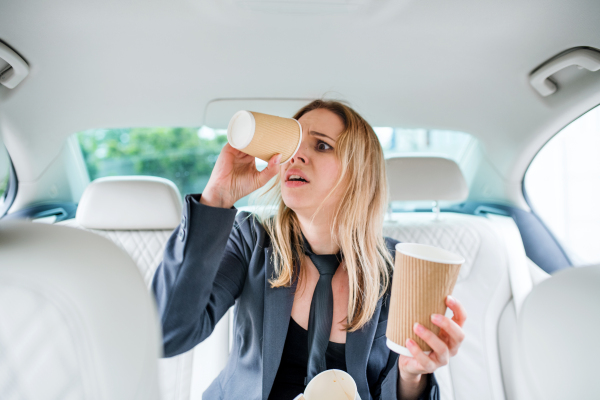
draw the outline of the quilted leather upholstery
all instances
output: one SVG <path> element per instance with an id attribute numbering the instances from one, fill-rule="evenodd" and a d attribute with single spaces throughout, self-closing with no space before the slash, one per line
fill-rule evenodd
<path id="1" fill-rule="evenodd" d="M 173 230 L 108 230 L 86 229 L 109 239 L 127 252 L 132 258 L 138 267 L 148 287 L 150 286 L 154 272 L 162 260 L 165 245 L 167 240 L 171 234 Z M 82 229 L 74 219 L 58 223 L 65 225 Z"/>
<path id="2" fill-rule="evenodd" d="M 0 400 L 39 399 L 55 400 L 64 399 L 85 399 L 83 377 L 81 372 L 84 368 L 77 353 L 82 350 L 82 344 L 69 326 L 69 322 L 62 313 L 43 292 L 34 287 L 25 287 L 5 282 L 0 285 L 0 356 Z M 48 369 L 52 369 L 51 376 Z"/>
<path id="3" fill-rule="evenodd" d="M 20 221 L 12 221 L 0 224 L 0 332 L 0 398 L 25 400 L 82 399 L 113 400 L 159 400 L 157 365 L 148 361 L 157 359 L 160 353 L 159 323 L 153 301 L 133 262 L 111 242 L 94 234 L 64 227 Z"/>
<path id="4" fill-rule="evenodd" d="M 145 231 L 133 230 L 107 230 L 85 229 L 109 239 L 127 252 L 135 262 L 147 286 L 150 287 L 152 277 L 162 258 L 166 242 L 172 232 L 171 230 L 149 230 Z M 193 360 L 193 350 L 170 358 L 162 358 L 158 361 L 159 379 L 162 400 L 190 400 L 191 380 L 191 371 Z M 84 229 L 73 219 L 58 224 Z"/>
<path id="5" fill-rule="evenodd" d="M 231 320 L 227 314 L 216 326 L 212 335 L 202 343 L 186 353 L 170 358 L 161 358 L 158 362 L 161 396 L 162 400 L 180 400 L 199 399 L 204 391 L 224 367 L 229 356 L 228 349 Z M 86 229 L 79 226 L 75 219 L 59 222 L 59 224 L 87 230 L 109 239 L 127 252 L 135 262 L 149 289 L 155 271 L 162 259 L 166 243 L 172 232 L 171 230 L 108 230 Z"/>
<path id="6" fill-rule="evenodd" d="M 462 266 L 460 271 L 458 280 L 464 280 L 468 275 L 472 267 L 480 247 L 481 241 L 481 237 L 478 233 L 476 228 L 468 221 L 461 221 L 458 225 L 456 219 L 450 219 L 446 218 L 436 221 L 426 217 L 422 219 L 412 218 L 410 224 L 399 221 L 389 220 L 385 223 L 384 230 L 384 235 L 394 238 L 403 242 L 410 242 L 430 245 L 438 247 L 460 255 L 465 258 L 465 262 Z"/>
<path id="7" fill-rule="evenodd" d="M 466 262 L 462 267 L 453 294 L 466 308 L 468 317 L 463 329 L 467 335 L 458 354 L 452 358 L 448 366 L 442 368 L 435 373 L 444 399 L 505 399 L 499 358 L 497 325 L 502 311 L 509 300 L 511 295 L 507 269 L 507 250 L 503 245 L 499 246 L 503 242 L 492 222 L 483 217 L 450 213 L 442 213 L 440 219 L 436 221 L 434 213 L 397 213 L 384 224 L 384 235 L 405 242 L 413 242 L 436 246 L 461 255 L 465 258 Z"/>

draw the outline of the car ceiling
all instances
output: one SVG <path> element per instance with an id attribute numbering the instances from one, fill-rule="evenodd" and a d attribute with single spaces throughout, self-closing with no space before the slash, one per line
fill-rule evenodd
<path id="1" fill-rule="evenodd" d="M 550 135 L 600 101 L 600 74 L 576 70 L 564 72 L 565 85 L 556 94 L 544 99 L 529 86 L 528 76 L 538 65 L 567 49 L 579 46 L 600 48 L 600 1 L 437 1 L 331 0 L 323 2 L 241 0 L 99 1 L 63 0 L 50 1 L 0 0 L 0 40 L 15 49 L 30 65 L 30 75 L 15 89 L 0 88 L 0 127 L 20 180 L 36 180 L 59 151 L 64 138 L 74 132 L 92 128 L 147 126 L 201 126 L 208 118 L 215 127 L 225 127 L 227 113 L 214 117 L 204 115 L 210 102 L 222 99 L 308 99 L 325 96 L 349 101 L 373 126 L 424 127 L 464 131 L 479 137 L 491 162 L 507 180 L 520 180 L 529 160 Z"/>

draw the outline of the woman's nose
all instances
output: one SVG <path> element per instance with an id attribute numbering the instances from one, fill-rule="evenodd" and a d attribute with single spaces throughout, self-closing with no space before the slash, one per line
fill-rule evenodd
<path id="1" fill-rule="evenodd" d="M 294 156 L 290 159 L 290 163 L 293 164 L 298 163 L 303 164 L 307 164 L 308 160 L 308 158 L 305 151 L 306 149 L 307 143 L 303 140 L 298 150 Z"/>

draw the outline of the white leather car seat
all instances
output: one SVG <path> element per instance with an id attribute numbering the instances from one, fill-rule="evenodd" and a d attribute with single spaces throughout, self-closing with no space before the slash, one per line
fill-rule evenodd
<path id="1" fill-rule="evenodd" d="M 514 259 L 515 248 L 509 243 L 522 242 L 516 228 L 509 233 L 499 225 L 515 224 L 504 216 L 502 221 L 492 218 L 446 212 L 409 212 L 405 213 L 390 213 L 384 225 L 384 235 L 401 241 L 433 245 L 461 255 L 467 260 L 462 267 L 453 294 L 467 309 L 467 320 L 463 328 L 466 336 L 458 354 L 450 360 L 449 365 L 440 369 L 436 372 L 443 399 L 506 399 L 505 395 L 498 344 L 498 322 L 512 295 L 508 264 Z M 386 160 L 386 165 L 391 201 L 411 201 L 420 200 L 441 201 L 445 200 L 456 201 L 466 200 L 468 188 L 459 167 L 453 161 L 438 157 L 399 157 Z M 505 238 L 509 234 L 517 237 Z"/>
<path id="2" fill-rule="evenodd" d="M 122 176 L 95 179 L 85 190 L 80 201 L 75 219 L 58 223 L 85 229 L 110 239 L 127 252 L 136 263 L 149 289 L 154 272 L 162 260 L 165 244 L 175 228 L 179 225 L 182 213 L 181 197 L 177 187 L 168 179 L 146 176 Z M 212 335 L 192 350 L 174 357 L 159 360 L 160 387 L 163 400 L 186 400 L 200 398 L 201 394 L 224 367 L 229 355 L 229 318 L 227 314 L 217 325 Z"/>
<path id="3" fill-rule="evenodd" d="M 512 400 L 528 400 L 533 398 L 533 394 L 530 391 L 520 358 L 521 356 L 521 351 L 518 346 L 517 335 L 517 308 L 513 299 L 506 306 L 501 315 L 499 323 L 499 348 L 503 379 L 505 388 L 506 398 Z M 528 268 L 534 288 L 539 284 L 549 278 L 549 274 L 542 270 L 530 260 L 528 259 Z"/>
<path id="4" fill-rule="evenodd" d="M 158 400 L 157 367 L 154 361 L 161 353 L 160 330 L 155 304 L 131 259 L 110 241 L 92 234 L 65 227 L 19 221 L 0 222 L 0 398 L 4 400 L 26 399 L 31 400 L 85 399 L 106 400 Z"/>
<path id="5" fill-rule="evenodd" d="M 600 314 L 597 309 L 600 304 L 600 266 L 590 266 L 569 269 L 560 271 L 534 288 L 525 301 L 517 322 L 517 348 L 525 382 L 528 392 L 518 398 L 537 400 L 580 399 L 592 399 L 600 397 L 596 386 L 598 371 L 598 356 L 600 356 L 600 342 L 597 337 L 600 326 Z"/>

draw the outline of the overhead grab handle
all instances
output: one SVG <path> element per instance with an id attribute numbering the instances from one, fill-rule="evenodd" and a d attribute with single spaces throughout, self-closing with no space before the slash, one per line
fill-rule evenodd
<path id="1" fill-rule="evenodd" d="M 29 66 L 20 56 L 4 43 L 0 42 L 0 59 L 3 59 L 11 67 L 3 71 L 0 71 L 0 83 L 10 89 L 15 88 L 29 73 Z"/>
<path id="2" fill-rule="evenodd" d="M 578 49 L 556 58 L 541 66 L 530 75 L 530 84 L 544 97 L 551 95 L 557 90 L 557 86 L 549 77 L 559 71 L 571 66 L 576 66 L 584 68 L 590 71 L 596 71 L 600 69 L 600 53 L 590 49 Z"/>

